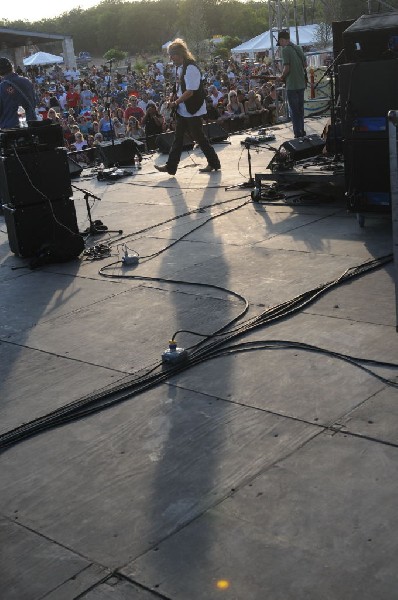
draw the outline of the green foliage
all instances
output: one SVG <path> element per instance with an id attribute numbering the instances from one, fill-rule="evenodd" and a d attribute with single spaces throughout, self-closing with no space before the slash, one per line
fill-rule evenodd
<path id="1" fill-rule="evenodd" d="M 104 59 L 108 61 L 113 60 L 117 62 L 121 61 L 127 57 L 127 53 L 123 51 L 116 49 L 109 49 L 103 56 Z"/>
<path id="2" fill-rule="evenodd" d="M 229 50 L 241 44 L 243 42 L 242 41 L 239 37 L 235 36 L 234 37 L 228 36 L 224 36 L 220 46 Z"/>

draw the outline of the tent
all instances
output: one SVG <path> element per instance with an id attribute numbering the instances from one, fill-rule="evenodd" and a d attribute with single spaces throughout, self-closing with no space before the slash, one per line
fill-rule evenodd
<path id="1" fill-rule="evenodd" d="M 246 54 L 253 55 L 258 52 L 262 52 L 271 49 L 271 31 L 269 30 L 230 50 L 232 54 Z M 301 45 L 312 45 L 315 41 L 315 36 L 318 25 L 314 24 L 313 25 L 297 26 L 298 31 L 299 43 Z M 293 43 L 297 43 L 296 38 L 296 27 L 294 26 L 289 27 L 291 40 Z M 277 43 L 277 36 L 275 32 L 274 35 L 273 46 L 275 47 Z"/>
<path id="2" fill-rule="evenodd" d="M 28 57 L 23 59 L 24 66 L 33 66 L 48 65 L 58 63 L 62 63 L 64 59 L 60 56 L 44 52 L 38 52 Z"/>

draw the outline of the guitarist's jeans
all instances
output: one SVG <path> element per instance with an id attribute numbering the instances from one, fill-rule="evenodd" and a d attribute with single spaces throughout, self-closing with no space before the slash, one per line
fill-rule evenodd
<path id="1" fill-rule="evenodd" d="M 176 128 L 174 141 L 172 145 L 166 165 L 168 173 L 172 175 L 176 173 L 183 147 L 184 141 L 184 134 L 188 132 L 188 136 L 199 145 L 207 160 L 209 165 L 214 168 L 220 168 L 220 161 L 214 149 L 210 144 L 203 131 L 203 123 L 201 117 L 182 117 L 177 113 L 176 120 Z"/>
<path id="2" fill-rule="evenodd" d="M 289 107 L 289 110 L 292 121 L 294 136 L 296 138 L 305 136 L 304 127 L 304 89 L 296 89 L 294 90 L 287 90 L 287 99 Z"/>

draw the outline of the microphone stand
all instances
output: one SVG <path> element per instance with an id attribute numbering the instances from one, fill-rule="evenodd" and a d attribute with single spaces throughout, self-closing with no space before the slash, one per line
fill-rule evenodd
<path id="1" fill-rule="evenodd" d="M 336 161 L 340 160 L 340 157 L 337 152 L 337 126 L 336 121 L 335 98 L 335 89 L 334 82 L 335 66 L 340 57 L 344 52 L 343 48 L 338 55 L 328 67 L 325 72 L 314 87 L 314 92 L 323 80 L 330 74 L 330 85 L 331 103 L 330 107 L 331 117 L 331 124 L 333 132 L 333 142 L 334 156 L 333 160 Z"/>
<path id="2" fill-rule="evenodd" d="M 78 190 L 84 194 L 84 199 L 86 203 L 86 207 L 89 221 L 89 225 L 86 229 L 82 234 L 87 236 L 94 235 L 100 235 L 106 233 L 116 233 L 121 234 L 124 232 L 121 230 L 109 230 L 107 226 L 103 224 L 103 222 L 99 220 L 93 221 L 89 202 L 89 198 L 100 201 L 102 199 L 87 190 L 76 186 L 76 185 L 71 184 L 74 189 Z"/>
<path id="3" fill-rule="evenodd" d="M 248 181 L 235 185 L 226 187 L 225 190 L 226 191 L 238 188 L 239 189 L 244 189 L 251 188 L 255 187 L 255 181 L 252 174 L 251 156 L 250 149 L 251 145 L 247 142 L 246 141 L 244 145 L 247 150 L 248 161 L 249 173 L 249 177 Z"/>
<path id="4" fill-rule="evenodd" d="M 110 88 L 111 90 L 112 68 L 112 64 L 114 59 L 110 59 L 109 61 L 109 80 L 108 78 L 106 93 L 104 98 L 105 102 L 105 107 L 108 117 L 110 127 L 111 141 L 112 146 L 114 146 L 114 129 L 110 111 L 111 97 Z"/>

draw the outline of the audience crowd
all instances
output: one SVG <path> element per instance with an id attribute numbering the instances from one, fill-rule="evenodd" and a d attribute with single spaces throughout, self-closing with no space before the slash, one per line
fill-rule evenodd
<path id="1" fill-rule="evenodd" d="M 64 70 L 59 66 L 29 68 L 26 73 L 18 72 L 29 77 L 34 85 L 37 103 L 36 112 L 39 119 L 48 119 L 61 125 L 66 147 L 71 151 L 78 151 L 95 146 L 107 141 L 131 138 L 145 142 L 147 151 L 156 149 L 156 138 L 160 133 L 173 131 L 175 123 L 169 104 L 174 84 L 175 72 L 172 64 L 159 60 L 154 63 L 148 63 L 145 69 L 139 72 L 131 68 L 130 64 L 125 68 L 110 70 L 109 65 L 93 66 L 81 70 L 71 69 Z M 201 65 L 204 82 L 207 93 L 207 110 L 206 122 L 218 122 L 229 132 L 255 127 L 267 126 L 275 123 L 277 90 L 274 77 L 270 69 L 270 62 L 265 55 L 263 62 L 254 64 L 247 62 L 240 64 L 232 60 L 215 60 L 211 63 Z"/>

